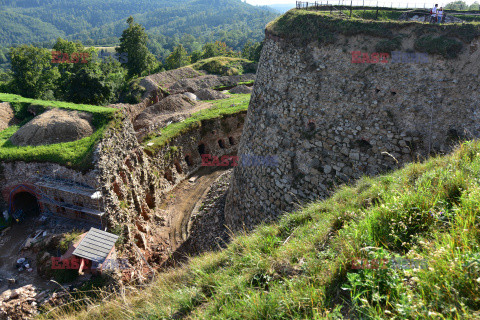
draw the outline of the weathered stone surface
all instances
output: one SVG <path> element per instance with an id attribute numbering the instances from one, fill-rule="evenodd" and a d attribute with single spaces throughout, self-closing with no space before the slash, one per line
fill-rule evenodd
<path id="1" fill-rule="evenodd" d="M 351 62 L 351 52 L 370 45 L 369 52 L 373 51 L 378 39 L 365 36 L 340 40 L 333 45 L 312 43 L 297 47 L 285 40 L 267 34 L 239 150 L 243 154 L 273 155 L 279 157 L 279 166 L 270 170 L 263 167 L 235 169 L 225 208 L 226 221 L 230 228 L 237 229 L 244 225 L 249 229 L 261 222 L 278 218 L 282 213 L 294 209 L 296 203 L 305 203 L 314 198 L 325 197 L 332 186 L 366 175 L 373 175 L 396 168 L 419 157 L 425 157 L 432 153 L 447 153 L 459 138 L 472 138 L 480 136 L 479 86 L 473 79 L 470 64 L 477 65 L 479 51 L 462 53 L 458 59 L 446 60 L 439 56 L 429 56 L 434 63 L 426 64 L 411 63 L 407 64 L 394 63 L 360 64 Z M 295 194 L 293 202 L 286 194 Z M 310 170 L 312 162 L 317 170 Z M 339 43 L 345 43 L 343 51 Z"/>

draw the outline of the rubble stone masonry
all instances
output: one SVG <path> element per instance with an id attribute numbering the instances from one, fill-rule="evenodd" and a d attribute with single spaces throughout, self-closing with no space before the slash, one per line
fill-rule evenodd
<path id="1" fill-rule="evenodd" d="M 479 67 L 480 55 L 478 38 L 466 45 L 458 58 L 447 60 L 437 55 L 430 55 L 430 64 L 395 63 L 359 64 L 351 62 L 351 52 L 357 50 L 373 52 L 379 39 L 370 36 L 340 37 L 335 44 L 323 45 L 313 42 L 299 46 L 267 33 L 264 47 L 238 153 L 277 156 L 279 160 L 279 167 L 236 167 L 225 207 L 226 223 L 234 230 L 245 226 L 248 230 L 260 222 L 273 220 L 295 208 L 296 203 L 302 204 L 325 197 L 334 186 L 367 175 L 377 175 L 432 154 L 448 152 L 458 140 L 475 138 L 480 135 L 479 90 Z M 412 49 L 415 32 L 410 26 L 405 30 L 397 30 L 407 35 L 403 42 L 403 51 Z"/>

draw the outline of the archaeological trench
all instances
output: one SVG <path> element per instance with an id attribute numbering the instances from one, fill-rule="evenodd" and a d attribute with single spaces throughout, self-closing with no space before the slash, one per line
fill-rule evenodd
<path id="1" fill-rule="evenodd" d="M 123 114 L 121 125 L 110 128 L 95 148 L 92 169 L 81 171 L 55 163 L 41 162 L 3 161 L 0 166 L 3 208 L 10 208 L 18 203 L 28 203 L 51 215 L 84 221 L 103 229 L 114 230 L 124 238 L 123 251 L 133 253 L 131 258 L 159 265 L 169 257 L 178 246 L 168 237 L 174 218 L 161 209 L 167 193 L 201 169 L 201 154 L 223 155 L 248 154 L 279 157 L 279 166 L 235 167 L 226 199 L 224 219 L 230 230 L 249 229 L 262 222 L 277 219 L 281 214 L 307 202 L 326 197 L 334 186 L 352 181 L 363 175 L 376 175 L 432 154 L 446 153 L 461 139 L 477 138 L 480 133 L 478 108 L 479 96 L 478 79 L 480 62 L 479 37 L 467 39 L 450 34 L 463 47 L 456 58 L 446 58 L 439 54 L 429 54 L 430 64 L 404 63 L 352 64 L 351 51 L 374 52 L 379 41 L 401 36 L 401 51 L 415 50 L 416 40 L 428 31 L 434 36 L 449 34 L 449 26 L 433 27 L 426 31 L 416 23 L 406 23 L 388 28 L 384 35 L 335 33 L 335 39 L 326 43 L 313 38 L 304 41 L 278 31 L 274 22 L 268 28 L 248 111 L 208 120 L 169 141 L 153 152 L 138 140 L 155 127 L 155 123 L 139 123 L 135 120 L 147 120 L 154 116 L 149 110 L 156 108 L 167 112 L 167 116 L 157 118 L 165 125 L 183 120 L 181 100 L 178 105 L 159 107 L 168 95 L 182 95 L 205 88 L 251 80 L 253 75 L 238 76 L 234 79 L 193 81 L 201 77 L 192 70 L 184 69 L 180 75 L 164 73 L 146 77 L 141 84 L 147 89 L 142 103 L 135 105 L 115 105 Z"/>

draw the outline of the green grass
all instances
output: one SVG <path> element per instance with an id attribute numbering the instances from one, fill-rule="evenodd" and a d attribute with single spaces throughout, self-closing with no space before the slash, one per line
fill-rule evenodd
<path id="1" fill-rule="evenodd" d="M 415 27 L 414 32 L 418 41 L 427 46 L 422 48 L 423 51 L 441 54 L 448 58 L 453 58 L 457 54 L 443 54 L 451 49 L 458 53 L 459 40 L 468 43 L 480 35 L 480 23 L 475 22 L 463 24 L 452 24 L 442 25 L 417 22 L 392 21 L 393 15 L 388 11 L 384 11 L 377 21 L 355 18 L 347 19 L 319 11 L 291 10 L 267 25 L 267 31 L 272 34 L 289 40 L 295 43 L 301 44 L 307 42 L 317 41 L 321 44 L 335 43 L 338 33 L 347 36 L 352 36 L 361 34 L 390 40 L 390 42 L 379 42 L 377 46 L 387 48 L 399 48 L 398 37 L 402 28 L 409 26 Z M 428 37 L 441 40 L 430 41 L 424 41 Z M 367 17 L 367 11 L 364 16 Z"/>
<path id="2" fill-rule="evenodd" d="M 211 74 L 226 75 L 236 75 L 246 73 L 250 73 L 255 72 L 254 62 L 246 59 L 230 57 L 221 57 L 214 57 L 202 60 L 199 61 L 189 66 L 190 67 L 196 70 L 204 70 Z"/>
<path id="3" fill-rule="evenodd" d="M 58 249 L 61 250 L 62 254 L 66 253 L 66 252 L 70 247 L 71 245 L 77 241 L 84 232 L 85 231 L 77 230 L 76 229 L 72 231 L 64 234 L 63 235 L 58 246 Z"/>
<path id="4" fill-rule="evenodd" d="M 151 154 L 154 154 L 173 139 L 193 129 L 201 128 L 205 121 L 224 117 L 233 114 L 243 112 L 247 110 L 250 98 L 250 94 L 234 94 L 231 98 L 213 101 L 206 101 L 214 104 L 211 108 L 200 111 L 183 121 L 171 124 L 161 129 L 159 133 L 154 133 L 146 138 L 143 143 L 147 152 Z"/>
<path id="5" fill-rule="evenodd" d="M 304 42 L 318 41 L 321 43 L 332 43 L 336 40 L 334 36 L 338 33 L 348 36 L 363 34 L 383 38 L 393 38 L 394 36 L 392 29 L 397 28 L 399 22 L 371 21 L 353 18 L 351 19 L 343 19 L 325 12 L 317 11 L 295 10 L 291 10 L 286 13 L 267 25 L 267 30 L 275 35 L 301 43 Z"/>
<path id="6" fill-rule="evenodd" d="M 473 16 L 473 15 L 455 14 L 449 14 L 451 15 L 458 18 L 463 20 L 467 22 L 480 22 L 480 17 L 479 15 Z M 448 15 L 448 12 L 447 13 Z"/>
<path id="7" fill-rule="evenodd" d="M 214 87 L 211 89 L 218 90 L 227 90 L 233 87 L 231 86 L 233 85 L 224 85 L 220 86 Z M 255 81 L 253 80 L 248 81 L 239 82 L 234 86 L 245 85 L 253 85 Z"/>
<path id="8" fill-rule="evenodd" d="M 465 142 L 451 155 L 433 158 L 423 163 L 415 163 L 393 173 L 373 178 L 363 178 L 351 186 L 340 187 L 328 200 L 313 203 L 292 213 L 285 214 L 278 223 L 258 227 L 252 234 L 237 234 L 226 249 L 193 258 L 184 266 L 158 275 L 156 281 L 147 288 L 100 302 L 90 301 L 88 310 L 57 309 L 48 316 L 59 319 L 169 319 L 176 318 L 199 319 L 340 319 L 344 317 L 350 319 L 479 319 L 480 312 L 480 142 Z M 389 259 L 394 258 L 425 259 L 428 268 L 398 269 L 388 263 L 385 269 L 352 269 L 352 263 L 357 259 Z"/>
<path id="9" fill-rule="evenodd" d="M 442 36 L 438 37 L 427 35 L 428 36 L 423 36 L 415 41 L 414 48 L 421 52 L 426 52 L 430 54 L 439 54 L 447 58 L 456 58 L 460 53 L 463 47 L 462 42 Z"/>
<path id="10" fill-rule="evenodd" d="M 401 43 L 402 45 L 401 37 L 395 37 L 397 38 L 389 39 L 385 39 L 381 40 L 376 44 L 375 49 L 376 52 L 386 52 L 390 53 L 393 51 L 401 49 Z"/>
<path id="11" fill-rule="evenodd" d="M 112 116 L 116 111 L 115 109 L 104 107 L 91 105 L 77 104 L 67 102 L 57 101 L 50 101 L 27 98 L 17 95 L 12 94 L 0 93 L 0 102 L 25 103 L 39 105 L 47 107 L 51 107 L 67 109 L 87 112 L 91 113 L 95 115 L 108 116 Z"/>
<path id="12" fill-rule="evenodd" d="M 88 169 L 92 167 L 92 159 L 94 148 L 104 135 L 107 128 L 113 125 L 120 120 L 118 110 L 110 108 L 88 105 L 83 105 L 57 101 L 48 101 L 25 98 L 17 95 L 0 93 L 0 102 L 10 102 L 14 108 L 16 115 L 24 115 L 20 119 L 24 120 L 20 125 L 12 126 L 0 132 L 0 161 L 25 161 L 52 162 L 57 163 L 78 169 Z M 32 104 L 47 107 L 53 107 L 92 113 L 93 115 L 92 123 L 96 130 L 92 135 L 76 141 L 63 143 L 37 146 L 26 146 L 22 147 L 13 145 L 9 140 L 12 135 L 25 123 L 32 118 L 25 115 L 25 110 Z"/>
<path id="13" fill-rule="evenodd" d="M 401 11 L 393 10 L 379 10 L 377 16 L 376 10 L 352 10 L 352 16 L 363 19 L 370 20 L 374 20 L 376 19 L 380 21 L 393 21 L 398 20 L 402 13 Z M 349 14 L 349 11 L 345 13 Z"/>

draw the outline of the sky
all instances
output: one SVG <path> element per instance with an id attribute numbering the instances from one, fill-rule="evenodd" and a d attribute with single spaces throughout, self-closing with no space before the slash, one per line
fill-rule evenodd
<path id="1" fill-rule="evenodd" d="M 423 8 L 424 6 L 428 8 L 436 3 L 440 6 L 446 5 L 448 3 L 453 2 L 453 0 L 449 1 L 436 0 L 432 1 L 422 0 L 408 0 L 404 1 L 386 0 L 378 0 L 379 5 L 390 7 L 397 7 L 406 8 L 408 4 L 408 8 L 416 7 L 419 8 Z M 247 0 L 246 2 L 253 5 L 261 5 L 284 4 L 291 4 L 294 8 L 296 1 L 294 0 Z M 365 5 L 373 6 L 377 4 L 377 0 L 353 0 L 353 5 L 362 5 L 363 1 L 365 1 Z M 339 4 L 342 0 L 328 0 L 329 3 Z M 475 0 L 463 0 L 468 4 L 472 4 Z M 350 0 L 343 0 L 343 2 L 346 5 L 350 5 Z M 319 2 L 327 3 L 327 0 L 316 0 Z M 308 0 L 308 2 L 316 2 L 315 1 Z"/>

